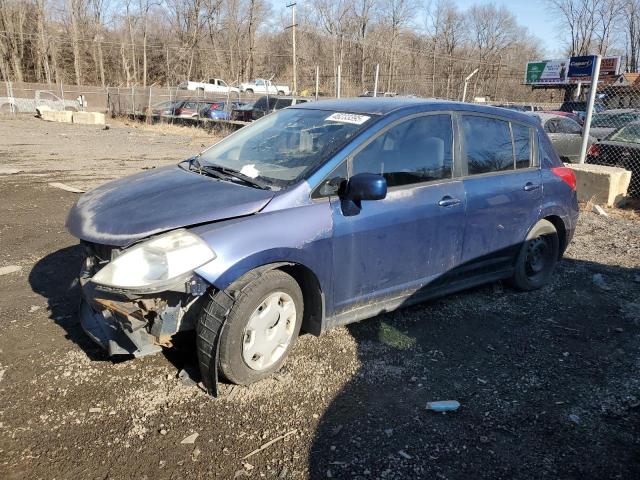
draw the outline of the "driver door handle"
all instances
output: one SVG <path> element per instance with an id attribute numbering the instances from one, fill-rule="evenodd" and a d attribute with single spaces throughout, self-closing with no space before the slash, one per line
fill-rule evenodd
<path id="1" fill-rule="evenodd" d="M 540 189 L 540 185 L 536 185 L 530 182 L 527 182 L 524 187 L 523 186 L 524 191 L 533 191 L 538 189 L 539 187 Z"/>
<path id="2" fill-rule="evenodd" d="M 461 204 L 461 200 L 452 197 L 447 195 L 442 198 L 438 203 L 438 205 L 442 207 L 446 207 L 453 206 Z"/>

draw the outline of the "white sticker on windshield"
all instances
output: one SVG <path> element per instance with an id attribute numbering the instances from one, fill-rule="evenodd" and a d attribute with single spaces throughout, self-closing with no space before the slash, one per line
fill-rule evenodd
<path id="1" fill-rule="evenodd" d="M 257 170 L 254 166 L 254 164 L 250 164 L 243 166 L 242 169 L 241 168 L 240 173 L 247 176 L 251 178 L 255 178 L 259 176 L 260 174 L 259 170 Z"/>
<path id="2" fill-rule="evenodd" d="M 367 121 L 370 117 L 370 116 L 348 113 L 336 112 L 331 115 L 324 120 L 327 121 L 333 121 L 360 125 Z"/>

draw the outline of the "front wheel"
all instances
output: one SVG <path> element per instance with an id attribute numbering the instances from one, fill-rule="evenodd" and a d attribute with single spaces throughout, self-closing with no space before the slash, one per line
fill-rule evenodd
<path id="1" fill-rule="evenodd" d="M 295 280 L 288 274 L 280 270 L 272 270 L 256 275 L 252 273 L 230 287 L 229 291 L 216 293 L 203 308 L 198 321 L 198 337 L 221 324 L 225 324 L 220 337 L 217 371 L 232 383 L 247 385 L 265 378 L 281 368 L 288 354 L 294 346 L 301 328 L 304 304 L 301 289 Z M 208 365 L 208 371 L 201 372 L 211 378 L 215 376 L 210 359 L 214 357 L 212 350 L 213 345 L 210 341 L 198 342 L 198 354 L 202 365 Z M 224 303 L 224 298 L 215 298 L 221 295 L 234 300 L 225 314 L 225 318 L 221 318 L 220 303 Z"/>
<path id="2" fill-rule="evenodd" d="M 285 92 L 281 90 L 279 90 L 278 93 L 278 95 L 285 95 Z"/>
<path id="3" fill-rule="evenodd" d="M 539 289 L 548 283 L 559 258 L 559 240 L 557 230 L 550 221 L 542 219 L 531 230 L 523 243 L 516 261 L 514 276 L 512 277 L 511 282 L 515 288 L 525 291 Z"/>

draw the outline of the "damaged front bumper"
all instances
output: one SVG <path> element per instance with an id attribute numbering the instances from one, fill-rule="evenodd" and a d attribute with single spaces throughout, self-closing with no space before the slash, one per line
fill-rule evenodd
<path id="1" fill-rule="evenodd" d="M 169 346 L 173 335 L 181 331 L 191 330 L 195 328 L 195 316 L 190 314 L 191 308 L 206 291 L 209 285 L 197 275 L 191 274 L 177 280 L 165 290 L 158 292 L 141 292 L 128 289 L 115 289 L 95 284 L 90 280 L 96 271 L 110 261 L 112 256 L 111 252 L 105 255 L 103 249 L 90 245 L 85 245 L 85 259 L 79 280 L 82 290 L 82 298 L 79 317 L 82 328 L 90 338 L 104 349 L 110 356 L 121 355 L 130 355 L 141 357 L 160 352 L 163 346 Z"/>
<path id="2" fill-rule="evenodd" d="M 136 357 L 140 357 L 160 352 L 163 347 L 156 343 L 156 338 L 149 334 L 143 326 L 136 329 L 128 328 L 114 316 L 113 312 L 107 309 L 96 312 L 83 297 L 80 309 L 80 322 L 83 329 L 88 336 L 105 350 L 109 356 L 122 355 L 132 355 Z"/>

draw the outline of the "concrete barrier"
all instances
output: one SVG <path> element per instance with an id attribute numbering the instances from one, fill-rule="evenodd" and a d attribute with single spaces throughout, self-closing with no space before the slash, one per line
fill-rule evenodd
<path id="1" fill-rule="evenodd" d="M 62 111 L 46 110 L 41 111 L 41 116 L 43 120 L 50 121 L 69 123 L 73 122 L 72 121 L 73 112 L 69 111 Z"/>
<path id="2" fill-rule="evenodd" d="M 591 200 L 598 204 L 603 204 L 609 206 L 616 206 L 622 203 L 627 193 L 631 177 L 631 172 L 618 167 L 584 164 L 565 164 L 574 171 L 576 178 L 576 189 L 579 202 L 587 202 Z"/>
<path id="3" fill-rule="evenodd" d="M 105 116 L 103 113 L 95 112 L 73 112 L 73 123 L 81 124 L 98 125 L 106 125 Z"/>

